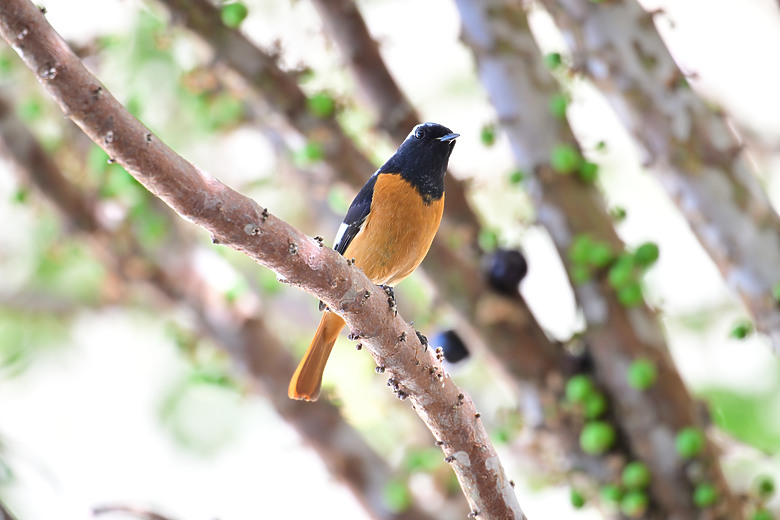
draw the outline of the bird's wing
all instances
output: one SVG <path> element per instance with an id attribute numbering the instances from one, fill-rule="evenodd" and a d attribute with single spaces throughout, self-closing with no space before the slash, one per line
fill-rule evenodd
<path id="1" fill-rule="evenodd" d="M 343 255 L 349 245 L 362 228 L 370 212 L 374 189 L 377 177 L 379 173 L 377 172 L 370 178 L 356 196 L 352 202 L 338 231 L 335 241 L 334 249 L 338 252 Z"/>

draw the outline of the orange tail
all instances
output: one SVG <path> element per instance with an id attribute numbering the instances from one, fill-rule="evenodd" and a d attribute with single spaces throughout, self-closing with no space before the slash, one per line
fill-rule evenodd
<path id="1" fill-rule="evenodd" d="M 325 312 L 312 342 L 291 379 L 288 390 L 288 396 L 292 399 L 311 401 L 316 401 L 319 396 L 323 372 L 334 344 L 345 324 L 339 316 L 331 312 Z"/>

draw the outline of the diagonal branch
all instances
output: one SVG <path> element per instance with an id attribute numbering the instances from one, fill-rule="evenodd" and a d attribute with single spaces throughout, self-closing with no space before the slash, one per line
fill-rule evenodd
<path id="1" fill-rule="evenodd" d="M 304 406 L 285 397 L 289 376 L 294 370 L 297 362 L 269 331 L 261 319 L 246 315 L 238 308 L 228 306 L 222 298 L 203 293 L 209 285 L 188 269 L 182 269 L 179 261 L 175 267 L 141 254 L 123 255 L 116 251 L 139 251 L 143 249 L 132 236 L 119 237 L 101 226 L 94 206 L 89 199 L 69 182 L 23 123 L 14 114 L 10 104 L 0 96 L 0 140 L 5 146 L 0 148 L 17 164 L 21 175 L 29 179 L 62 214 L 72 227 L 92 239 L 92 244 L 109 268 L 132 284 L 145 283 L 170 301 L 184 305 L 192 311 L 201 330 L 232 357 L 235 365 L 245 371 L 256 386 L 262 389 L 281 416 L 286 419 L 317 452 L 333 475 L 345 482 L 373 518 L 391 520 L 429 520 L 429 516 L 414 506 L 401 513 L 393 513 L 384 506 L 382 494 L 393 477 L 392 469 L 366 443 L 362 436 L 342 418 L 338 409 L 326 400 Z M 178 257 L 183 258 L 189 256 L 186 251 L 180 251 Z M 129 264 L 137 267 L 133 269 L 124 269 Z"/>
<path id="2" fill-rule="evenodd" d="M 242 252 L 324 302 L 347 322 L 354 337 L 361 338 L 380 368 L 396 380 L 399 395 L 408 398 L 416 411 L 442 447 L 454 470 L 473 512 L 488 518 L 525 518 L 513 490 L 471 399 L 454 384 L 432 352 L 423 346 L 412 327 L 388 309 L 383 293 L 372 284 L 361 271 L 333 250 L 324 247 L 247 198 L 197 169 L 166 146 L 125 110 L 107 90 L 100 85 L 47 22 L 38 8 L 28 0 L 7 0 L 0 16 L 0 34 L 16 50 L 50 95 L 82 130 L 142 184 L 185 219 L 206 229 L 214 241 Z"/>
<path id="3" fill-rule="evenodd" d="M 496 298 L 479 273 L 478 259 L 472 244 L 478 231 L 476 218 L 462 195 L 450 191 L 453 187 L 447 183 L 447 202 L 441 228 L 422 266 L 447 302 L 468 318 L 501 361 L 495 364 L 508 371 L 517 379 L 530 381 L 543 391 L 549 376 L 558 373 L 565 354 L 560 346 L 550 341 L 522 298 L 501 301 L 500 306 L 509 306 L 510 312 L 497 313 L 488 320 L 479 316 L 478 308 L 483 300 Z M 179 19 L 211 45 L 217 55 L 267 99 L 269 105 L 279 104 L 291 125 L 304 135 L 313 138 L 327 134 L 329 142 L 349 141 L 349 143 L 332 147 L 333 153 L 326 146 L 324 161 L 359 190 L 365 181 L 367 173 L 373 170 L 369 160 L 353 146 L 334 118 L 313 118 L 305 109 L 305 96 L 292 75 L 280 70 L 272 57 L 256 47 L 238 31 L 222 24 L 217 10 L 209 0 L 160 0 Z M 365 30 L 355 37 L 367 44 L 373 41 Z M 391 89 L 393 100 L 404 98 L 398 89 Z M 344 162 L 343 153 L 355 154 L 354 159 Z M 448 237 L 455 237 L 460 245 L 453 246 Z M 463 198 L 463 204 L 452 204 Z"/>
<path id="4" fill-rule="evenodd" d="M 584 335 L 595 364 L 595 376 L 607 391 L 615 409 L 614 418 L 632 453 L 646 464 L 653 476 L 651 487 L 656 508 L 663 517 L 679 519 L 742 518 L 739 503 L 730 492 L 721 471 L 715 448 L 710 444 L 706 454 L 705 478 L 717 485 L 722 499 L 712 513 L 702 511 L 693 504 L 693 483 L 683 470 L 684 462 L 677 457 L 674 446 L 675 434 L 684 427 L 701 423 L 695 406 L 669 356 L 661 328 L 654 313 L 642 305 L 629 309 L 621 305 L 603 270 L 592 278 L 574 286 L 575 296 L 584 313 L 588 327 Z M 573 150 L 580 150 L 565 119 L 554 119 L 548 112 L 548 100 L 559 91 L 556 81 L 542 64 L 521 3 L 511 0 L 456 0 L 463 23 L 464 39 L 473 50 L 479 74 L 509 138 L 519 168 L 536 174 L 528 185 L 536 204 L 539 221 L 546 227 L 570 273 L 573 267 L 569 253 L 574 236 L 586 234 L 607 245 L 613 251 L 622 251 L 624 246 L 616 234 L 599 191 L 593 184 L 577 178 L 575 171 L 567 175 L 552 170 L 550 159 L 554 148 L 564 143 Z M 658 380 L 651 390 L 641 391 L 628 386 L 626 374 L 631 362 L 641 358 L 652 360 L 658 371 Z"/>
<path id="5" fill-rule="evenodd" d="M 767 334 L 776 351 L 780 354 L 780 306 L 773 296 L 773 288 L 780 284 L 780 218 L 772 207 L 768 197 L 741 151 L 741 145 L 722 115 L 705 104 L 685 83 L 685 79 L 654 26 L 652 18 L 635 0 L 596 3 L 585 0 L 543 0 L 575 56 L 575 64 L 604 94 L 644 155 L 650 171 L 655 175 L 687 220 L 697 238 L 716 264 L 728 286 L 738 294 L 753 317 L 757 329 Z"/>

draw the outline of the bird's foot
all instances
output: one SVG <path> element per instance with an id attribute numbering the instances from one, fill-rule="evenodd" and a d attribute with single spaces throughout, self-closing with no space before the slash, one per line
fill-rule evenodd
<path id="1" fill-rule="evenodd" d="M 386 285 L 379 286 L 382 288 L 388 297 L 387 302 L 390 309 L 394 314 L 395 317 L 397 314 L 397 308 L 394 293 L 393 287 Z"/>

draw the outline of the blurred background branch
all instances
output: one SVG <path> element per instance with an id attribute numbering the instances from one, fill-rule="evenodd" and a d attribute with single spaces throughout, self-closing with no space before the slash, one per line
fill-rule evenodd
<path id="1" fill-rule="evenodd" d="M 662 13 L 647 13 L 635 0 L 597 5 L 587 0 L 566 1 L 542 0 L 571 46 L 573 68 L 585 74 L 609 101 L 639 148 L 645 167 L 657 177 L 721 272 L 729 287 L 740 297 L 752 316 L 757 329 L 769 337 L 776 351 L 780 352 L 780 308 L 773 292 L 780 282 L 780 274 L 774 266 L 780 265 L 780 219 L 742 151 L 742 144 L 726 121 L 722 110 L 709 106 L 689 88 L 686 76 L 696 72 L 680 70 L 655 29 L 654 18 Z"/>
<path id="2" fill-rule="evenodd" d="M 651 503 L 659 511 L 651 513 L 665 518 L 698 518 L 700 513 L 693 501 L 694 482 L 681 470 L 685 461 L 675 456 L 674 439 L 677 432 L 688 426 L 703 426 L 694 405 L 667 352 L 663 334 L 653 312 L 644 305 L 641 294 L 629 301 L 625 289 L 610 282 L 610 274 L 620 268 L 621 258 L 637 261 L 635 256 L 627 256 L 626 248 L 617 235 L 600 194 L 594 185 L 597 165 L 587 162 L 563 114 L 550 114 L 550 100 L 559 95 L 560 89 L 541 59 L 528 59 L 541 55 L 532 37 L 523 8 L 516 2 L 483 3 L 460 0 L 465 42 L 473 48 L 480 76 L 511 142 L 520 169 L 530 173 L 529 190 L 534 194 L 538 220 L 549 233 L 570 274 L 578 304 L 582 307 L 587 326 L 582 336 L 595 365 L 594 377 L 615 409 L 612 419 L 630 449 L 623 464 L 631 462 L 632 454 L 648 466 L 653 477 Z M 707 449 L 707 480 L 715 483 L 723 498 L 717 518 L 740 518 L 740 505 L 731 494 L 720 470 L 714 448 Z M 631 388 L 627 375 L 635 360 L 647 360 L 657 369 L 658 381 L 649 392 Z M 582 426 L 591 429 L 595 422 Z"/>

